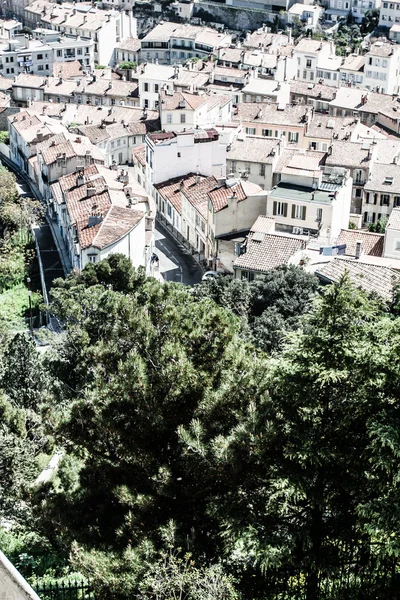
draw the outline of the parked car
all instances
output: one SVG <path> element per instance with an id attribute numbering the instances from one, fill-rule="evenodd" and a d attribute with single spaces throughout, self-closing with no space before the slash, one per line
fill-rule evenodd
<path id="1" fill-rule="evenodd" d="M 211 270 L 206 272 L 205 272 L 202 277 L 203 282 L 204 281 L 208 279 L 214 279 L 219 277 L 220 275 L 217 271 L 213 271 Z"/>

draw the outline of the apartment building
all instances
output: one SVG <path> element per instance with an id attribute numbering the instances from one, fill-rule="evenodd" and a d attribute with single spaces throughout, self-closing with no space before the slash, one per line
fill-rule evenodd
<path id="1" fill-rule="evenodd" d="M 114 49 L 126 37 L 137 37 L 137 22 L 130 11 L 103 10 L 98 8 L 93 8 L 92 4 L 80 3 L 72 4 L 67 2 L 62 4 L 48 3 L 41 0 L 36 0 L 24 9 L 25 16 L 24 21 L 26 25 L 35 28 L 39 26 L 66 34 L 79 36 L 92 39 L 94 43 L 94 61 L 100 65 L 112 65 L 114 61 Z"/>
<path id="2" fill-rule="evenodd" d="M 37 154 L 36 146 L 54 135 L 63 133 L 65 129 L 61 123 L 46 116 L 40 116 L 25 110 L 8 117 L 8 129 L 10 137 L 10 158 L 15 165 L 23 172 L 28 173 L 28 169 L 29 159 Z"/>
<path id="3" fill-rule="evenodd" d="M 83 69 L 89 70 L 94 68 L 94 42 L 89 38 L 84 40 L 76 36 L 64 36 L 48 30 L 39 29 L 33 32 L 34 38 L 30 39 L 24 35 L 15 36 L 6 44 L 0 44 L 0 73 L 9 77 L 25 73 L 44 76 L 53 74 L 55 65 L 62 62 L 79 61 Z"/>
<path id="4" fill-rule="evenodd" d="M 247 180 L 258 185 L 264 190 L 270 190 L 273 186 L 273 180 L 274 170 L 281 153 L 282 144 L 280 140 L 273 138 L 258 137 L 246 136 L 241 132 L 232 143 L 228 145 L 226 158 L 227 160 L 227 172 L 229 178 L 235 177 Z"/>
<path id="5" fill-rule="evenodd" d="M 22 27 L 22 23 L 14 19 L 0 19 L 0 38 L 5 40 L 6 39 L 10 40 L 14 38 L 19 32 Z"/>
<path id="6" fill-rule="evenodd" d="M 145 63 L 139 67 L 135 76 L 138 80 L 140 104 L 142 108 L 156 109 L 159 104 L 159 95 L 162 89 L 167 90 L 173 90 L 174 80 L 177 74 L 177 68 L 175 67 L 165 65 L 148 63 Z"/>
<path id="7" fill-rule="evenodd" d="M 376 41 L 365 55 L 365 73 L 364 84 L 367 89 L 379 92 L 385 94 L 398 94 L 400 85 L 400 47 L 395 44 L 381 41 Z"/>
<path id="8" fill-rule="evenodd" d="M 393 209 L 400 207 L 400 161 L 396 156 L 391 164 L 374 163 L 370 170 L 369 179 L 365 182 L 362 208 L 363 224 L 368 225 L 390 216 Z"/>
<path id="9" fill-rule="evenodd" d="M 384 27 L 391 27 L 395 23 L 400 23 L 400 0 L 392 0 L 391 2 L 383 1 L 381 4 L 380 9 L 379 26 Z"/>
<path id="10" fill-rule="evenodd" d="M 292 105 L 265 103 L 243 103 L 238 106 L 232 121 L 241 123 L 244 131 L 247 135 L 254 136 L 272 137 L 284 139 L 286 144 L 298 147 L 303 146 L 307 123 L 311 115 L 311 108 L 300 105 Z"/>
<path id="11" fill-rule="evenodd" d="M 159 24 L 141 40 L 141 48 L 140 61 L 153 61 L 157 60 L 161 64 L 173 64 L 178 62 L 182 63 L 191 58 L 201 58 L 206 57 L 216 52 L 218 48 L 231 45 L 231 35 L 209 28 L 202 27 L 189 24 L 179 24 L 171 22 L 163 22 Z"/>
<path id="12" fill-rule="evenodd" d="M 65 175 L 76 172 L 78 168 L 96 164 L 105 165 L 105 159 L 104 154 L 97 147 L 92 145 L 88 139 L 81 136 L 66 132 L 49 138 L 44 142 L 38 144 L 36 148 L 37 152 L 37 171 L 39 174 L 39 189 L 43 198 L 47 200 L 50 198 L 50 185 L 58 180 Z"/>
<path id="13" fill-rule="evenodd" d="M 106 170 L 101 170 L 97 165 L 82 166 L 74 171 L 59 178 L 58 182 L 51 184 L 51 193 L 57 216 L 56 221 L 74 269 L 80 270 L 90 263 L 95 263 L 115 253 L 122 253 L 130 259 L 134 267 L 146 266 L 146 221 L 145 217 L 146 197 L 144 190 L 138 204 L 134 204 L 126 190 L 125 184 L 116 178 L 112 182 Z"/>
<path id="14" fill-rule="evenodd" d="M 132 37 L 128 37 L 120 42 L 115 49 L 114 57 L 114 61 L 115 67 L 124 62 L 139 63 L 140 61 L 141 40 Z"/>
<path id="15" fill-rule="evenodd" d="M 318 75 L 317 70 L 324 73 L 330 73 L 331 72 L 336 74 L 336 79 L 332 77 L 333 86 L 337 84 L 337 74 L 330 62 L 337 64 L 337 58 L 335 52 L 335 47 L 333 42 L 328 42 L 313 40 L 309 38 L 304 38 L 294 47 L 294 57 L 296 62 L 297 70 L 296 76 L 297 80 L 302 81 L 314 82 L 324 77 L 324 75 Z M 326 83 L 331 84 L 328 80 Z"/>
<path id="16" fill-rule="evenodd" d="M 287 151 L 282 154 L 278 166 L 279 182 L 268 194 L 266 215 L 275 218 L 275 230 L 284 232 L 318 237 L 328 244 L 337 238 L 341 229 L 348 227 L 350 213 L 352 181 L 348 170 L 338 167 L 331 168 L 323 166 L 324 154 L 315 152 L 297 151 Z"/>
<path id="17" fill-rule="evenodd" d="M 220 142 L 218 133 L 215 129 L 199 130 L 176 132 L 156 133 L 147 135 L 145 140 L 146 150 L 146 172 L 147 190 L 151 195 L 151 187 L 158 183 L 193 172 L 198 172 L 202 175 L 222 178 L 226 176 L 226 146 Z"/>
<path id="18" fill-rule="evenodd" d="M 159 106 L 161 125 L 161 129 L 167 131 L 181 131 L 185 129 L 204 128 L 214 127 L 218 122 L 225 123 L 230 122 L 232 113 L 232 96 L 226 96 L 183 93 L 163 89 L 160 93 L 160 102 Z"/>

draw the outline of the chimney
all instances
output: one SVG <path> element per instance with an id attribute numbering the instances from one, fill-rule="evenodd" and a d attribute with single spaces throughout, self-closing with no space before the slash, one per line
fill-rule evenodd
<path id="1" fill-rule="evenodd" d="M 87 189 L 87 197 L 91 197 L 95 195 L 96 195 L 96 188 L 92 185 L 94 184 L 88 184 Z"/>
<path id="2" fill-rule="evenodd" d="M 361 241 L 357 241 L 356 244 L 355 255 L 355 259 L 359 259 L 362 253 L 362 243 Z"/>
<path id="3" fill-rule="evenodd" d="M 79 171 L 77 176 L 76 179 L 76 186 L 78 187 L 84 184 L 84 173 L 83 171 Z"/>
<path id="4" fill-rule="evenodd" d="M 181 180 L 179 186 L 180 191 L 182 191 L 184 188 L 184 180 Z"/>

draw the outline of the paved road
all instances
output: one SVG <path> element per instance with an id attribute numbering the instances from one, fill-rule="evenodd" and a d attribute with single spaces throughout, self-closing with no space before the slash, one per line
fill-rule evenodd
<path id="1" fill-rule="evenodd" d="M 186 248 L 175 240 L 173 236 L 167 231 L 156 221 L 155 234 L 155 242 L 156 252 L 159 258 L 159 268 L 164 280 L 178 282 L 188 285 L 193 285 L 201 281 L 202 271 L 200 267 Z"/>

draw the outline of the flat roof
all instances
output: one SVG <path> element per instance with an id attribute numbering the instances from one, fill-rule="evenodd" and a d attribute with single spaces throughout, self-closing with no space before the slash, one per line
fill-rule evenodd
<path id="1" fill-rule="evenodd" d="M 292 184 L 282 182 L 268 194 L 269 198 L 285 198 L 291 200 L 296 200 L 300 202 L 313 202 L 331 204 L 334 198 L 334 192 L 306 187 L 299 186 Z"/>

